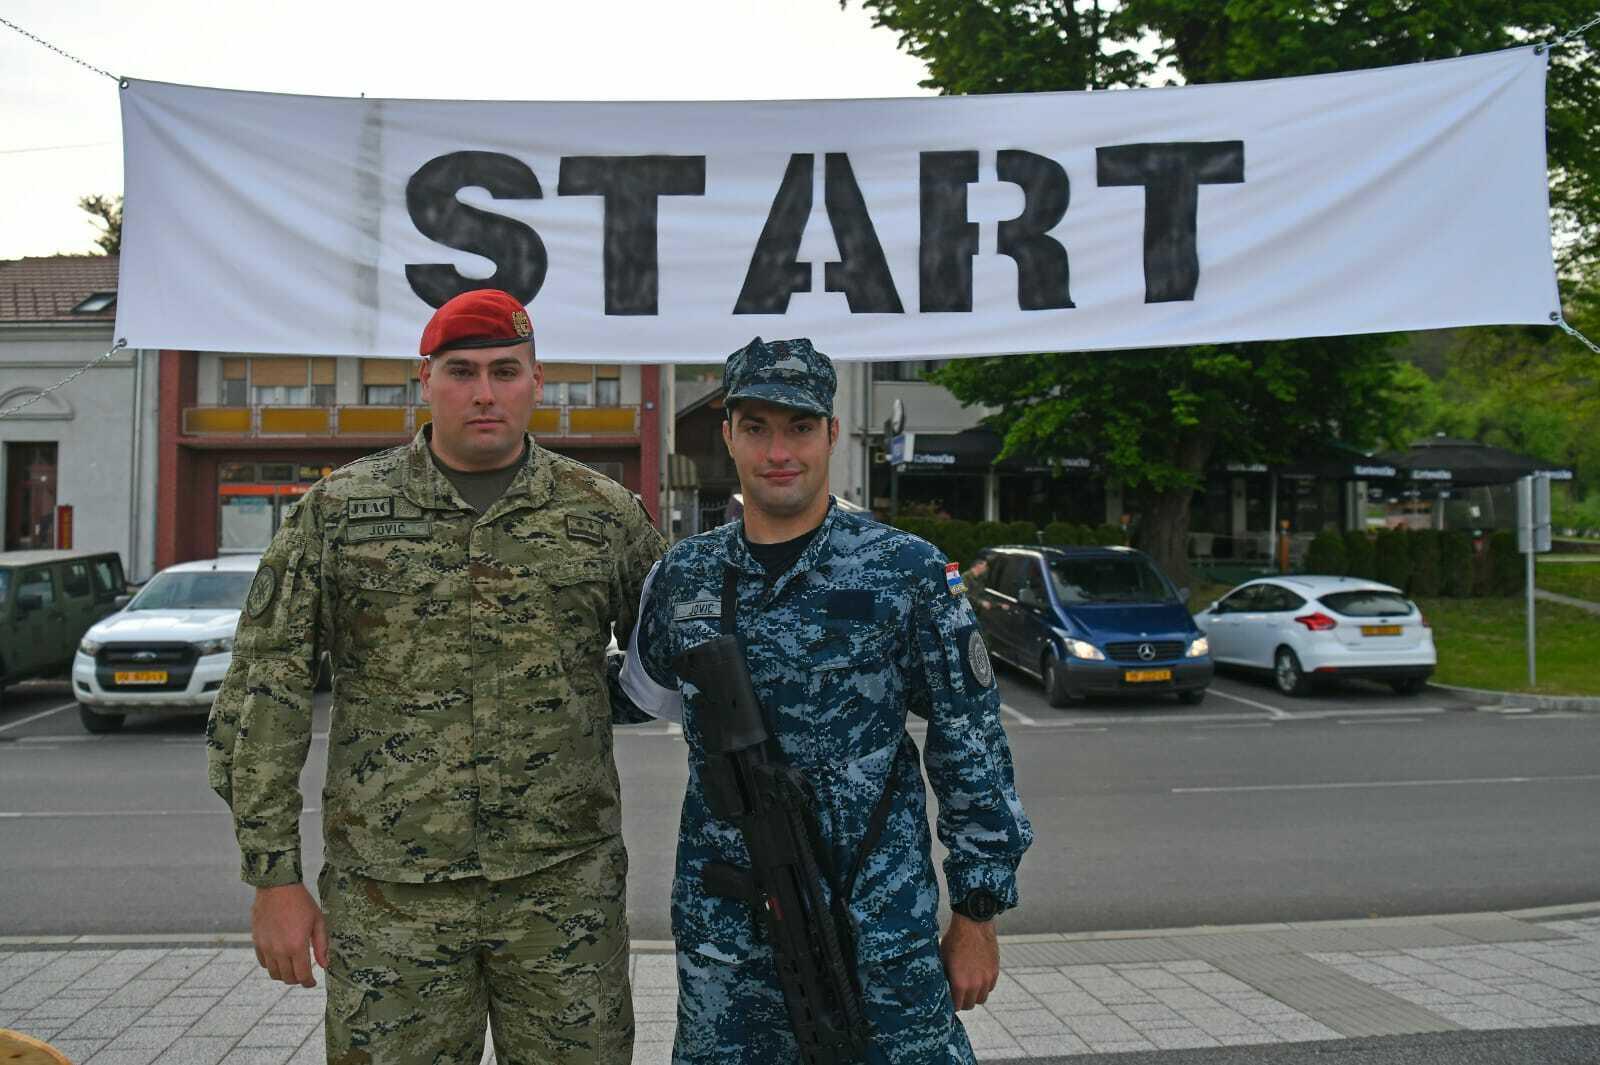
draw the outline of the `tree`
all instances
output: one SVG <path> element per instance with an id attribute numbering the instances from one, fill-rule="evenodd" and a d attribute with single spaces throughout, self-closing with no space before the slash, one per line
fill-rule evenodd
<path id="1" fill-rule="evenodd" d="M 1209 467 L 1224 461 L 1258 462 L 1287 459 L 1300 447 L 1334 438 L 1355 445 L 1392 443 L 1426 403 L 1425 380 L 1400 368 L 1390 336 L 1362 336 L 1283 342 L 1066 355 L 1041 354 L 957 361 L 934 376 L 960 400 L 999 408 L 990 421 L 1005 437 L 1005 453 L 1045 458 L 1090 452 L 1108 475 L 1137 490 L 1143 506 L 1136 539 L 1180 582 L 1187 579 L 1186 543 L 1191 496 Z M 1444 58 L 1555 37 L 1591 17 L 1592 0 L 1432 0 L 1428 3 L 1362 4 L 1277 0 L 1130 0 L 1102 11 L 1098 0 L 864 0 L 876 24 L 897 31 L 903 48 L 927 62 L 930 76 L 924 84 L 948 93 L 1065 90 L 1146 84 L 1161 77 L 1195 83 L 1310 74 Z M 1570 272 L 1595 259 L 1600 216 L 1600 67 L 1593 55 L 1598 29 L 1553 54 L 1547 142 L 1553 169 L 1552 201 Z"/>
<path id="2" fill-rule="evenodd" d="M 123 197 L 94 194 L 81 197 L 77 205 L 91 216 L 91 222 L 101 231 L 95 240 L 102 254 L 111 255 L 120 254 L 123 216 Z"/>

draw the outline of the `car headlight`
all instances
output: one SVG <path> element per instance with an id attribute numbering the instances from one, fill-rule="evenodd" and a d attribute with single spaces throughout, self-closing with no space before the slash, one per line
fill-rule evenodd
<path id="1" fill-rule="evenodd" d="M 194 646 L 199 657 L 232 651 L 234 640 L 230 637 L 197 642 Z"/>
<path id="2" fill-rule="evenodd" d="M 103 645 L 99 642 L 86 637 L 81 640 L 78 651 L 90 657 L 96 656 Z"/>
<path id="3" fill-rule="evenodd" d="M 1067 638 L 1063 641 L 1070 656 L 1086 660 L 1104 660 L 1105 656 L 1101 650 L 1091 643 L 1071 638 Z"/>
<path id="4" fill-rule="evenodd" d="M 1209 643 L 1207 637 L 1203 636 L 1192 641 L 1186 653 L 1186 657 L 1192 658 L 1204 656 L 1209 653 Z"/>

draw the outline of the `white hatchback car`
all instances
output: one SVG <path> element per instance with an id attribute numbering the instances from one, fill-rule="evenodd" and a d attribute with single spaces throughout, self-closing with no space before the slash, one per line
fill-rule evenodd
<path id="1" fill-rule="evenodd" d="M 82 723 L 89 732 L 112 732 L 121 728 L 126 711 L 193 712 L 210 708 L 230 664 L 234 635 L 246 596 L 260 562 L 260 555 L 240 555 L 174 565 L 156 574 L 122 610 L 99 621 L 86 632 L 73 661 L 72 681 Z"/>
<path id="2" fill-rule="evenodd" d="M 1418 607 L 1394 587 L 1359 578 L 1322 576 L 1283 576 L 1254 580 L 1239 586 L 1193 618 L 1208 638 L 1215 663 L 1271 671 L 1279 690 L 1293 696 L 1307 695 L 1319 680 L 1354 677 L 1387 682 L 1399 695 L 1421 692 L 1438 661 L 1430 625 Z"/>

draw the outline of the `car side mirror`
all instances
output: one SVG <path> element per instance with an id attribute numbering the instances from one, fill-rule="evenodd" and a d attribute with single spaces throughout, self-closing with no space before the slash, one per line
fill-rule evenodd
<path id="1" fill-rule="evenodd" d="M 1025 586 L 1019 590 L 1017 599 L 1020 604 L 1032 607 L 1040 606 L 1038 592 L 1031 586 Z"/>
<path id="2" fill-rule="evenodd" d="M 1213 614 L 1219 614 L 1225 612 L 1221 607 L 1221 602 L 1212 602 L 1209 606 L 1205 608 L 1205 611 Z"/>
<path id="3" fill-rule="evenodd" d="M 118 610 L 124 609 L 133 599 L 132 594 L 123 594 L 115 597 L 113 601 L 114 607 Z"/>
<path id="4" fill-rule="evenodd" d="M 1187 585 L 1178 589 L 1177 596 L 1180 602 L 1187 603 L 1189 599 L 1191 589 Z"/>
<path id="5" fill-rule="evenodd" d="M 43 597 L 37 593 L 20 593 L 17 597 L 17 605 L 21 616 L 43 608 Z"/>

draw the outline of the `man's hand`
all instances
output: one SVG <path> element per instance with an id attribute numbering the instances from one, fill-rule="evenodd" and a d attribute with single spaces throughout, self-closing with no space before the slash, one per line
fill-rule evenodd
<path id="1" fill-rule="evenodd" d="M 258 888 L 252 908 L 252 934 L 257 960 L 274 980 L 310 988 L 317 986 L 308 954 L 314 952 L 317 965 L 327 969 L 328 938 L 323 914 L 306 887 L 298 884 Z"/>
<path id="2" fill-rule="evenodd" d="M 940 951 L 955 1007 L 960 1012 L 984 1003 L 996 984 L 999 973 L 999 957 L 997 935 L 993 921 L 977 922 L 958 914 L 951 914 L 951 922 L 940 943 Z"/>

